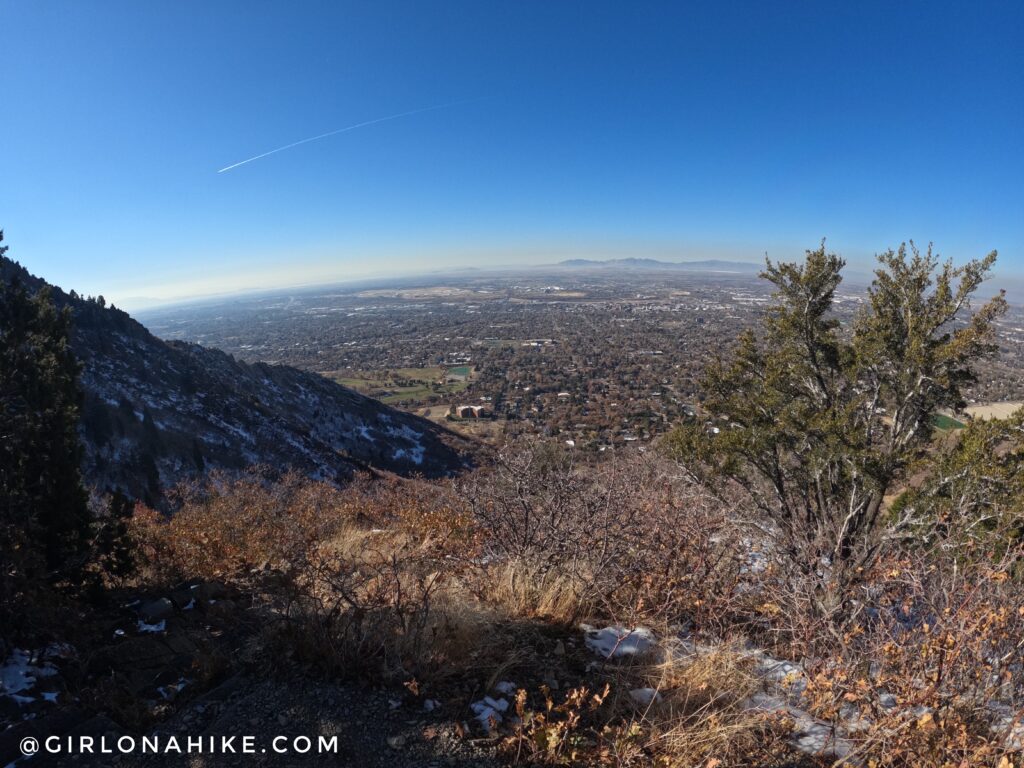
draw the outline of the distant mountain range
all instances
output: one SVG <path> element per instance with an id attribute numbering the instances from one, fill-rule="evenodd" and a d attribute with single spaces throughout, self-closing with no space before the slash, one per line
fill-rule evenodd
<path id="1" fill-rule="evenodd" d="M 280 471 L 292 470 L 333 482 L 344 482 L 358 469 L 372 467 L 404 474 L 443 476 L 464 467 L 469 460 L 471 443 L 427 420 L 396 410 L 316 374 L 286 366 L 244 363 L 220 351 L 189 343 L 160 340 L 124 312 L 52 287 L 54 303 L 71 308 L 73 315 L 72 347 L 83 367 L 79 380 L 84 393 L 81 427 L 84 450 L 83 472 L 87 483 L 156 503 L 170 486 L 214 468 L 236 470 L 259 464 Z M 0 256 L 0 280 L 17 278 L 32 291 L 47 284 L 13 261 Z"/>
<path id="2" fill-rule="evenodd" d="M 763 265 L 759 263 L 727 261 L 723 260 L 708 260 L 669 262 L 654 259 L 629 257 L 604 260 L 572 259 L 559 262 L 553 266 L 568 268 L 607 268 L 717 272 L 756 274 L 763 270 Z"/>

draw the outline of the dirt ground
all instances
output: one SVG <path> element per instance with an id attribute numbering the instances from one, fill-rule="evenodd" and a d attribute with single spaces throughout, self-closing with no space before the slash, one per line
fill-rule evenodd
<path id="1" fill-rule="evenodd" d="M 1024 402 L 997 402 L 995 403 L 987 403 L 969 406 L 965 409 L 965 413 L 976 419 L 987 420 L 995 418 L 1006 418 L 1024 405 Z"/>

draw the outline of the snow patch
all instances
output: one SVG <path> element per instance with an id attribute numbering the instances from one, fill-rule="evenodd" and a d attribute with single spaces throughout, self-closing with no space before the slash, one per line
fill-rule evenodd
<path id="1" fill-rule="evenodd" d="M 511 696 L 517 689 L 516 683 L 509 681 L 501 681 L 494 685 L 495 694 L 502 694 L 501 697 L 484 696 L 481 700 L 471 703 L 470 707 L 474 714 L 475 718 L 481 725 L 486 732 L 490 733 L 493 726 L 501 723 L 509 709 L 511 703 L 503 696 Z"/>
<path id="2" fill-rule="evenodd" d="M 32 689 L 36 685 L 38 678 L 48 677 L 56 674 L 57 670 L 49 663 L 37 664 L 33 663 L 33 657 L 30 652 L 19 649 L 14 649 L 8 658 L 0 667 L 0 694 L 15 695 Z"/>
<path id="3" fill-rule="evenodd" d="M 396 449 L 393 453 L 392 458 L 397 461 L 406 459 L 417 465 L 422 465 L 424 458 L 424 447 L 418 444 L 415 448 L 409 449 Z"/>
<path id="4" fill-rule="evenodd" d="M 581 625 L 585 635 L 586 647 L 605 659 L 639 656 L 656 646 L 656 639 L 654 634 L 651 630 L 641 627 L 630 629 L 619 626 L 609 626 L 602 629 L 596 629 L 587 625 Z"/>
<path id="5" fill-rule="evenodd" d="M 157 691 L 163 699 L 170 699 L 177 695 L 190 682 L 184 678 L 182 678 L 176 683 L 165 686 L 158 687 Z"/>
<path id="6" fill-rule="evenodd" d="M 412 428 L 408 424 L 403 424 L 401 428 L 389 427 L 386 430 L 389 436 L 393 437 L 402 438 L 410 442 L 417 443 L 422 438 L 423 433 Z"/>
<path id="7" fill-rule="evenodd" d="M 495 699 L 489 696 L 485 696 L 482 700 L 471 703 L 470 707 L 474 714 L 476 720 L 479 721 L 484 730 L 489 733 L 494 725 L 500 724 L 503 720 L 503 713 L 508 710 L 509 704 L 505 698 Z"/>

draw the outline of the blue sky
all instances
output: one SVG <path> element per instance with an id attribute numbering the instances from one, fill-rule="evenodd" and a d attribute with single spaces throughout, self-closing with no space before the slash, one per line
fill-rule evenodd
<path id="1" fill-rule="evenodd" d="M 50 281 L 132 305 L 207 293 L 447 267 L 542 263 L 572 256 L 654 256 L 668 259 L 794 257 L 823 238 L 857 264 L 900 240 L 934 241 L 940 252 L 962 260 L 999 248 L 1003 271 L 1024 273 L 1024 2 L 660 2 L 192 2 L 1 2 L 0 220 L 13 256 Z M 450 102 L 460 103 L 326 137 L 218 174 L 227 165 L 298 140 L 380 117 Z"/>

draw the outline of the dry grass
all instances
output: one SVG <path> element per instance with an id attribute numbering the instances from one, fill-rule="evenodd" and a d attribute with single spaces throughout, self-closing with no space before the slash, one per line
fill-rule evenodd
<path id="1" fill-rule="evenodd" d="M 644 709 L 642 716 L 649 729 L 645 749 L 665 765 L 699 765 L 710 759 L 743 752 L 750 747 L 756 734 L 764 725 L 763 716 L 752 713 L 744 707 L 744 702 L 760 685 L 751 671 L 749 655 L 736 648 L 724 646 L 697 655 L 670 650 L 662 662 L 644 671 L 641 682 L 659 692 L 661 701 Z"/>
<path id="2" fill-rule="evenodd" d="M 607 681 L 588 687 L 576 687 L 557 699 L 546 687 L 533 696 L 520 690 L 516 709 L 522 723 L 503 744 L 506 755 L 516 764 L 572 765 L 663 766 L 744 765 L 758 737 L 767 729 L 765 717 L 746 710 L 742 703 L 759 685 L 750 670 L 749 656 L 729 646 L 697 654 L 663 648 L 656 658 L 644 658 L 606 670 Z M 638 700 L 630 692 L 650 688 L 658 693 L 650 701 Z"/>
<path id="3" fill-rule="evenodd" d="M 538 619 L 568 626 L 591 614 L 596 606 L 593 600 L 587 598 L 587 588 L 591 580 L 587 574 L 564 573 L 533 564 L 524 558 L 517 558 L 499 563 L 487 569 L 487 576 L 480 588 L 482 600 L 495 607 L 508 617 Z"/>

